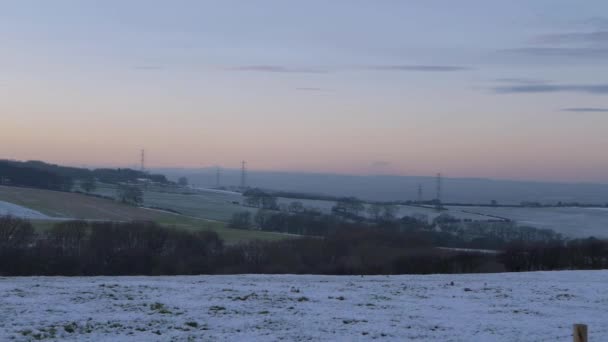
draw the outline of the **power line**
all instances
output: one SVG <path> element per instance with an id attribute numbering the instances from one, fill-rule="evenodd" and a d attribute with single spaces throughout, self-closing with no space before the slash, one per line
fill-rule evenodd
<path id="1" fill-rule="evenodd" d="M 244 161 L 242 161 L 241 176 L 241 188 L 245 189 L 244 188 L 246 187 L 246 162 Z"/>
<path id="2" fill-rule="evenodd" d="M 220 187 L 221 183 L 220 182 L 221 171 L 220 167 L 217 167 L 216 172 L 216 187 Z"/>
<path id="3" fill-rule="evenodd" d="M 422 184 L 418 184 L 417 201 L 418 203 L 422 203 L 423 201 L 423 191 Z"/>
<path id="4" fill-rule="evenodd" d="M 143 172 L 145 171 L 145 149 L 141 149 L 140 167 L 140 171 Z"/>
<path id="5" fill-rule="evenodd" d="M 437 173 L 436 180 L 437 193 L 436 202 L 436 208 L 437 210 L 441 210 L 442 208 L 442 202 L 441 198 L 442 194 L 442 178 L 441 173 Z"/>

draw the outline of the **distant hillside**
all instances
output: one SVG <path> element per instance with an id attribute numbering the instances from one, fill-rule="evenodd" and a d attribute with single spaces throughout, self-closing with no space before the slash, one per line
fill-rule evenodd
<path id="1" fill-rule="evenodd" d="M 226 228 L 224 223 L 179 215 L 158 210 L 153 210 L 126 205 L 115 201 L 76 193 L 62 192 L 27 188 L 0 186 L 0 214 L 10 214 L 31 219 L 44 219 L 44 215 L 54 218 L 63 218 L 108 221 L 151 221 L 168 226 L 190 230 L 209 230 L 217 232 L 222 239 L 228 244 L 244 241 L 257 240 L 277 240 L 294 237 L 279 233 Z M 200 205 L 206 210 L 205 202 L 201 200 Z M 191 196 L 181 195 L 183 199 Z"/>
<path id="2" fill-rule="evenodd" d="M 333 196 L 353 196 L 369 200 L 389 201 L 398 200 L 417 200 L 418 185 L 422 185 L 424 201 L 436 198 L 436 185 L 434 177 L 399 176 L 384 176 L 380 175 L 364 176 L 312 173 L 249 171 L 247 175 L 247 182 L 249 186 L 267 189 L 322 194 Z M 519 204 L 524 201 L 552 204 L 560 202 L 574 202 L 600 204 L 608 204 L 608 184 L 572 183 L 551 183 L 528 181 L 497 180 L 476 178 L 444 178 L 442 184 L 442 201 L 454 203 L 472 203 L 489 204 L 493 199 L 500 204 Z M 212 187 L 216 186 L 216 168 L 204 169 L 157 169 L 174 181 L 181 176 L 186 176 L 193 185 Z M 224 169 L 221 174 L 221 186 L 234 186 L 240 184 L 240 170 Z"/>
<path id="3" fill-rule="evenodd" d="M 72 187 L 75 181 L 79 181 L 93 179 L 105 183 L 115 184 L 121 182 L 131 182 L 140 179 L 147 179 L 154 182 L 166 184 L 170 183 L 164 175 L 158 174 L 152 174 L 145 172 L 129 169 L 115 169 L 103 168 L 91 170 L 84 168 L 69 167 L 46 163 L 41 161 L 24 161 L 0 160 L 0 184 L 8 184 L 18 186 L 25 186 L 44 189 L 54 190 L 69 191 Z"/>
<path id="4" fill-rule="evenodd" d="M 44 189 L 67 191 L 71 189 L 73 181 L 71 177 L 66 176 L 43 169 L 28 167 L 16 162 L 0 161 L 0 184 L 9 184 L 17 186 L 25 186 Z"/>
<path id="5" fill-rule="evenodd" d="M 51 217 L 79 219 L 110 220 L 118 221 L 141 220 L 157 221 L 165 217 L 172 217 L 174 215 L 152 210 L 145 209 L 127 205 L 111 200 L 74 193 L 52 191 L 37 189 L 0 186 L 0 200 L 34 210 Z"/>

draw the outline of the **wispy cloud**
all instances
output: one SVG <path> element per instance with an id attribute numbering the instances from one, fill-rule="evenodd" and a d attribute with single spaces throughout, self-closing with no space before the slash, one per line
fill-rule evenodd
<path id="1" fill-rule="evenodd" d="M 593 17 L 586 20 L 585 20 L 584 24 L 586 24 L 592 26 L 592 27 L 601 29 L 608 28 L 608 18 L 604 17 Z"/>
<path id="2" fill-rule="evenodd" d="M 512 57 L 517 55 L 541 61 L 550 59 L 554 62 L 562 60 L 570 62 L 578 60 L 582 63 L 596 62 L 601 61 L 608 61 L 608 19 L 604 18 L 592 18 L 584 22 L 584 31 L 580 31 L 581 27 L 570 32 L 564 31 L 558 31 L 554 33 L 539 35 L 529 40 L 527 46 L 501 50 L 500 52 L 508 54 Z"/>
<path id="3" fill-rule="evenodd" d="M 492 88 L 494 92 L 502 94 L 517 93 L 542 93 L 565 92 L 587 93 L 592 94 L 608 94 L 608 84 L 511 84 L 513 85 L 497 86 Z"/>
<path id="4" fill-rule="evenodd" d="M 527 47 L 525 48 L 519 48 L 503 50 L 504 52 L 518 54 L 541 57 L 566 57 L 589 58 L 608 58 L 608 48 L 594 48 L 562 47 Z"/>
<path id="5" fill-rule="evenodd" d="M 496 82 L 503 83 L 527 84 L 540 84 L 547 83 L 547 81 L 545 80 L 526 78 L 498 78 L 493 80 Z"/>
<path id="6" fill-rule="evenodd" d="M 316 87 L 297 87 L 296 90 L 301 91 L 325 91 L 324 89 Z"/>
<path id="7" fill-rule="evenodd" d="M 245 66 L 240 66 L 229 68 L 229 70 L 236 71 L 262 72 L 271 73 L 327 73 L 328 71 L 323 69 L 313 68 L 307 68 L 289 67 L 277 65 L 249 65 Z"/>
<path id="8" fill-rule="evenodd" d="M 471 68 L 459 66 L 435 65 L 375 65 L 371 66 L 363 67 L 363 69 L 371 70 L 384 71 L 402 71 L 425 72 L 449 72 L 470 70 Z"/>
<path id="9" fill-rule="evenodd" d="M 162 66 L 158 65 L 139 65 L 131 67 L 136 70 L 149 71 L 153 71 L 166 69 Z"/>
<path id="10" fill-rule="evenodd" d="M 573 107 L 571 108 L 564 108 L 560 110 L 563 111 L 570 112 L 589 113 L 608 113 L 608 108 L 588 107 Z"/>
<path id="11" fill-rule="evenodd" d="M 540 36 L 533 39 L 533 43 L 548 44 L 580 43 L 603 44 L 608 43 L 608 31 L 597 31 L 593 32 L 579 32 L 567 33 L 549 34 Z"/>
<path id="12" fill-rule="evenodd" d="M 235 71 L 264 72 L 269 73 L 324 73 L 344 71 L 371 71 L 394 72 L 453 72 L 471 70 L 469 67 L 445 65 L 384 65 L 380 64 L 376 65 L 358 66 L 329 68 L 313 67 L 290 67 L 278 65 L 253 65 L 239 66 L 228 68 L 228 70 Z"/>

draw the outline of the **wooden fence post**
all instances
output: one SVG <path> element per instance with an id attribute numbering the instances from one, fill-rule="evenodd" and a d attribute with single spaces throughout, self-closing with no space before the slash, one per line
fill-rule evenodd
<path id="1" fill-rule="evenodd" d="M 583 324 L 575 324 L 573 327 L 573 341 L 576 342 L 588 342 L 588 332 L 587 325 Z"/>

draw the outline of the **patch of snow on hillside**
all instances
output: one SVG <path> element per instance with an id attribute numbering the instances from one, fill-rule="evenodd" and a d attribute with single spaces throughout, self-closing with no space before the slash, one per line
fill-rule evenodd
<path id="1" fill-rule="evenodd" d="M 530 226 L 545 229 L 550 229 L 569 238 L 586 238 L 592 236 L 600 238 L 608 238 L 608 212 L 602 208 L 557 207 L 530 208 L 520 207 L 465 207 L 451 206 L 449 210 L 464 210 L 476 212 L 487 215 L 492 215 L 511 219 L 521 226 Z"/>
<path id="2" fill-rule="evenodd" d="M 0 201 L 0 216 L 4 216 L 8 215 L 16 217 L 24 218 L 29 219 L 50 219 L 50 217 L 39 212 L 31 209 L 14 204 L 2 201 Z"/>
<path id="3" fill-rule="evenodd" d="M 508 274 L 406 276 L 330 276 L 258 275 L 147 277 L 32 277 L 0 278 L 0 341 L 43 339 L 81 341 L 106 341 L 110 340 L 145 341 L 185 340 L 208 341 L 318 341 L 356 341 L 360 340 L 399 341 L 409 340 L 432 341 L 570 341 L 572 323 L 588 323 L 590 341 L 608 341 L 608 294 L 606 290 L 608 271 L 569 271 Z"/>

